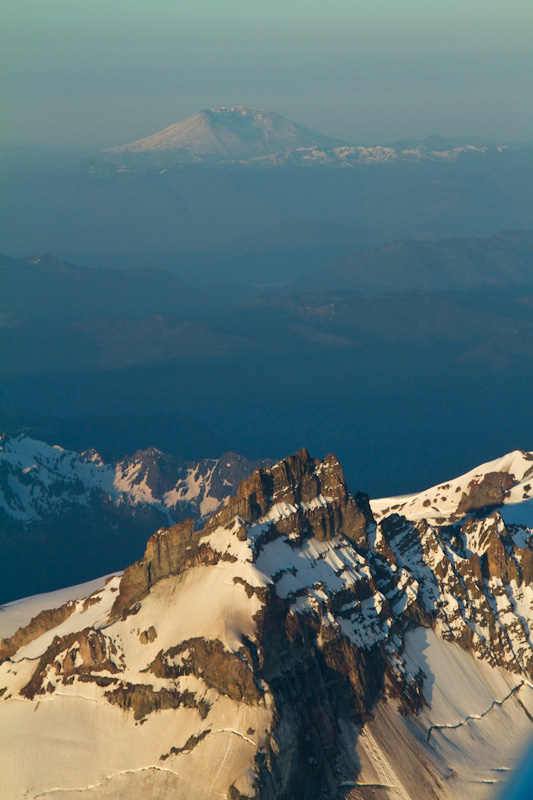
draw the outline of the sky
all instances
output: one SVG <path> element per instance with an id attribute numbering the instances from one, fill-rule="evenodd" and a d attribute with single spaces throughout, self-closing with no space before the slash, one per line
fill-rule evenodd
<path id="1" fill-rule="evenodd" d="M 476 0 L 334 0 L 328 4 L 314 0 L 115 0 L 4 0 L 0 20 L 0 99 L 3 109 L 0 135 L 3 145 L 86 151 L 122 144 L 150 135 L 204 108 L 240 105 L 269 109 L 324 133 L 359 144 L 375 144 L 430 135 L 476 135 L 494 140 L 533 141 L 533 47 L 533 6 L 530 0 Z"/>

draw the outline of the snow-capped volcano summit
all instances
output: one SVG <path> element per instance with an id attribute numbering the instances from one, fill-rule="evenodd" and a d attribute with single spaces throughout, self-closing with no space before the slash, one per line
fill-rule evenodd
<path id="1" fill-rule="evenodd" d="M 230 108 L 218 108 L 202 111 L 155 134 L 132 143 L 106 150 L 104 154 L 112 156 L 143 156 L 152 158 L 176 156 L 179 161 L 194 161 L 207 159 L 222 160 L 243 160 L 290 152 L 302 148 L 334 149 L 347 143 L 326 136 L 306 127 L 290 121 L 271 111 L 238 106 Z"/>
<path id="2" fill-rule="evenodd" d="M 325 135 L 268 110 L 236 106 L 230 108 L 222 107 L 200 111 L 190 117 L 148 137 L 123 145 L 101 151 L 96 167 L 118 172 L 156 169 L 163 172 L 170 168 L 193 164 L 214 165 L 232 165 L 264 167 L 296 166 L 300 167 L 317 166 L 352 167 L 363 165 L 393 163 L 397 161 L 419 162 L 428 160 L 453 162 L 459 158 L 500 157 L 504 153 L 517 151 L 517 147 L 504 145 L 463 145 L 444 150 L 431 149 L 441 142 L 436 136 L 418 144 L 407 143 L 385 146 L 358 146 Z"/>

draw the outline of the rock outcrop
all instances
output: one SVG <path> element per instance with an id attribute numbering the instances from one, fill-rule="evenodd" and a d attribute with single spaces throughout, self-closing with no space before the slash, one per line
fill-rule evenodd
<path id="1" fill-rule="evenodd" d="M 507 493 L 508 478 L 491 478 L 471 485 L 469 509 L 445 523 L 393 514 L 375 521 L 365 494 L 351 495 L 335 456 L 317 462 L 304 450 L 271 467 L 258 469 L 240 485 L 237 495 L 196 531 L 192 519 L 154 533 L 142 558 L 92 596 L 39 616 L 4 643 L 4 661 L 0 668 L 1 704 L 40 704 L 35 719 L 46 721 L 63 706 L 93 714 L 91 725 L 98 731 L 115 724 L 121 759 L 99 750 L 98 738 L 90 740 L 100 755 L 79 767 L 93 798 L 108 797 L 98 788 L 112 782 L 120 799 L 135 790 L 135 781 L 122 790 L 122 777 L 150 769 L 178 777 L 172 796 L 194 800 L 210 796 L 280 800 L 332 798 L 461 798 L 476 769 L 480 786 L 489 785 L 482 752 L 473 746 L 470 766 L 460 763 L 443 738 L 477 720 L 489 720 L 504 707 L 506 716 L 493 733 L 504 750 L 531 724 L 533 708 L 533 646 L 529 633 L 533 620 L 533 546 L 531 528 L 507 523 L 494 505 L 495 491 Z M 453 693 L 443 682 L 434 685 L 441 661 L 458 674 Z M 60 790 L 68 796 L 83 784 L 66 774 Z M 68 735 L 81 747 L 87 734 L 75 725 Z M 462 689 L 467 674 L 470 692 Z M 140 725 L 145 744 L 139 748 Z M 42 792 L 50 785 L 41 777 Z"/>
<path id="2" fill-rule="evenodd" d="M 473 479 L 468 486 L 467 493 L 463 493 L 458 506 L 458 513 L 465 513 L 474 510 L 483 509 L 493 505 L 501 505 L 509 494 L 509 491 L 516 482 L 516 477 L 505 472 L 490 472 L 485 474 L 480 480 Z"/>

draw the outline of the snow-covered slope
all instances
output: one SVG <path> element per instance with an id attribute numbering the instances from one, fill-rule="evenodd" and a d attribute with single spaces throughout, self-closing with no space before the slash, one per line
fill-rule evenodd
<path id="1" fill-rule="evenodd" d="M 3 608 L 0 618 L 7 632 L 0 646 L 0 746 L 6 798 L 118 798 L 172 796 L 178 800 L 212 797 L 273 799 L 326 798 L 489 798 L 515 764 L 533 730 L 533 642 L 533 563 L 531 525 L 513 526 L 492 509 L 447 527 L 393 516 L 374 522 L 366 495 L 351 495 L 333 455 L 318 463 L 303 451 L 271 468 L 260 469 L 241 485 L 238 493 L 197 532 L 190 521 L 153 534 L 142 559 L 83 598 L 77 588 L 54 609 L 45 609 L 14 633 L 13 615 L 23 620 L 24 601 Z M 39 598 L 30 598 L 32 614 L 39 608 Z"/>
<path id="2" fill-rule="evenodd" d="M 155 134 L 134 142 L 102 151 L 103 163 L 114 165 L 118 170 L 141 169 L 150 166 L 166 169 L 178 165 L 199 163 L 212 164 L 236 163 L 259 167 L 324 165 L 346 167 L 368 164 L 382 164 L 398 162 L 447 161 L 453 162 L 463 158 L 498 157 L 521 150 L 513 145 L 462 144 L 457 146 L 443 142 L 442 149 L 435 149 L 439 143 L 434 141 L 386 146 L 356 146 L 328 136 L 286 119 L 272 111 L 237 106 L 230 108 L 216 108 L 202 111 Z"/>
<path id="3" fill-rule="evenodd" d="M 412 521 L 425 519 L 437 524 L 447 524 L 458 521 L 472 512 L 492 505 L 501 506 L 500 513 L 507 522 L 529 524 L 533 518 L 533 452 L 515 451 L 498 459 L 485 463 L 463 475 L 416 494 L 372 500 L 371 504 L 374 517 L 379 520 L 393 513 L 401 515 Z"/>

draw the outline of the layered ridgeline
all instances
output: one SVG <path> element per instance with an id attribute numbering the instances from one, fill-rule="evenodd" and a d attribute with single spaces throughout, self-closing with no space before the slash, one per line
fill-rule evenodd
<path id="1" fill-rule="evenodd" d="M 503 231 L 487 239 L 454 237 L 437 242 L 407 241 L 394 241 L 370 251 L 354 253 L 336 261 L 327 268 L 299 281 L 297 288 L 326 291 L 350 290 L 365 294 L 393 294 L 403 292 L 427 292 L 464 291 L 481 286 L 527 286 L 531 284 L 533 263 L 533 231 Z"/>
<path id="2" fill-rule="evenodd" d="M 507 510 L 527 512 L 533 454 L 516 453 L 457 481 L 415 498 L 375 502 L 377 523 L 367 496 L 350 494 L 335 456 L 315 462 L 305 450 L 269 468 L 257 469 L 229 502 L 196 531 L 191 520 L 157 532 L 149 539 L 143 559 L 101 584 L 16 603 L 3 609 L 0 678 L 1 751 L 5 798 L 121 798 L 144 797 L 259 799 L 345 798 L 489 798 L 515 764 L 533 728 L 533 649 L 529 632 L 533 617 L 531 521 L 506 521 Z M 431 509 L 426 520 L 417 509 Z"/>
<path id="3" fill-rule="evenodd" d="M 167 268 L 192 285 L 220 283 L 275 284 L 297 280 L 350 253 L 405 239 L 433 240 L 453 236 L 493 236 L 497 231 L 531 228 L 531 171 L 533 148 L 499 141 L 491 143 L 472 138 L 445 139 L 437 136 L 383 145 L 359 140 L 357 130 L 348 144 L 265 110 L 235 107 L 205 110 L 158 132 L 157 122 L 147 122 L 147 137 L 98 152 L 73 163 L 60 158 L 42 165 L 19 162 L 3 166 L 4 203 L 0 217 L 0 251 L 10 255 L 53 252 L 60 260 L 89 266 Z M 184 285 L 177 305 L 186 309 L 198 294 Z M 128 305 L 144 305 L 127 288 Z M 132 284 L 144 282 L 142 271 L 130 274 Z M 157 285 L 172 284 L 164 275 L 157 276 Z M 331 121 L 325 118 L 327 130 L 335 133 Z M 118 278 L 108 275 L 109 282 L 114 285 Z M 155 294 L 148 288 L 146 302 Z"/>
<path id="4" fill-rule="evenodd" d="M 93 450 L 81 453 L 48 444 L 22 434 L 0 437 L 0 539 L 2 543 L 1 592 L 3 601 L 64 585 L 72 581 L 73 570 L 78 582 L 125 566 L 142 553 L 147 537 L 157 528 L 192 518 L 197 524 L 227 502 L 242 480 L 250 475 L 258 465 L 235 453 L 226 453 L 217 459 L 203 459 L 197 462 L 184 461 L 154 448 L 138 451 L 134 455 L 107 463 Z"/>
<path id="5" fill-rule="evenodd" d="M 122 170 L 154 167 L 167 169 L 176 166 L 193 164 L 222 165 L 235 164 L 264 167 L 297 166 L 328 166 L 351 167 L 368 164 L 429 161 L 454 161 L 465 158 L 498 157 L 521 152 L 524 148 L 506 143 L 489 143 L 478 138 L 448 139 L 435 135 L 420 141 L 415 140 L 375 146 L 358 146 L 325 135 L 268 110 L 238 107 L 206 109 L 141 140 L 102 151 L 96 163 L 99 167 L 106 164 Z"/>

